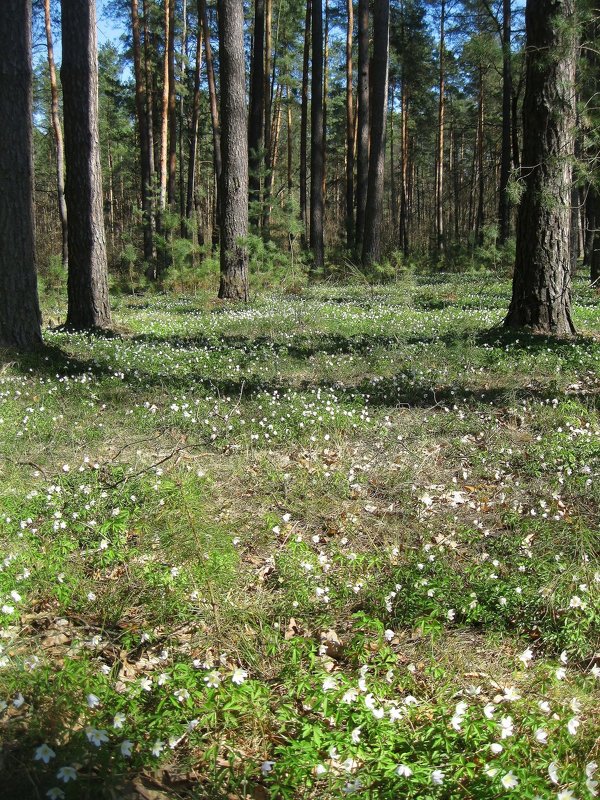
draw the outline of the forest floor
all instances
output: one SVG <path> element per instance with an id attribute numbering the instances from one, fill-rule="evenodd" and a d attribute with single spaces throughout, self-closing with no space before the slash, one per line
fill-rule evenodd
<path id="1" fill-rule="evenodd" d="M 499 328 L 508 301 L 509 283 L 488 275 L 410 278 L 381 288 L 320 286 L 296 295 L 261 294 L 246 307 L 224 307 L 209 297 L 114 297 L 115 335 L 91 336 L 46 330 L 47 352 L 5 361 L 0 373 L 0 793 L 7 798 L 340 798 L 549 798 L 586 800 L 598 794 L 600 649 L 600 310 L 599 296 L 578 283 L 575 320 L 581 335 L 567 342 L 512 334 Z M 46 321 L 64 318 L 60 301 L 45 298 Z"/>

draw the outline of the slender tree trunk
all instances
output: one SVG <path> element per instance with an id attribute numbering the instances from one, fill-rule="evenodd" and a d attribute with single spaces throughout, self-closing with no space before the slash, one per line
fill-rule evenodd
<path id="1" fill-rule="evenodd" d="M 391 105 L 390 114 L 390 180 L 391 210 L 392 227 L 394 234 L 394 241 L 397 229 L 398 221 L 398 199 L 396 189 L 395 164 L 394 139 L 394 121 L 395 87 L 392 83 L 390 94 L 390 101 Z"/>
<path id="2" fill-rule="evenodd" d="M 290 92 L 289 83 L 286 88 L 287 123 L 286 127 L 287 141 L 287 196 L 288 204 L 291 203 L 293 188 L 293 138 L 292 115 L 292 98 Z"/>
<path id="3" fill-rule="evenodd" d="M 56 154 L 57 193 L 59 216 L 61 225 L 62 241 L 62 262 L 65 270 L 68 266 L 68 235 L 67 212 L 65 197 L 64 154 L 64 146 L 59 111 L 59 99 L 53 48 L 53 39 L 51 25 L 50 0 L 44 0 L 45 29 L 47 45 L 47 57 L 49 70 L 51 97 L 51 119 L 55 140 Z"/>
<path id="4" fill-rule="evenodd" d="M 62 57 L 61 76 L 63 95 L 65 134 L 66 180 L 66 196 L 69 224 L 68 238 L 69 256 L 67 326 L 76 329 L 89 329 L 109 326 L 111 321 L 109 301 L 106 244 L 103 211 L 102 182 L 98 127 L 98 72 L 95 1 L 83 3 L 79 0 L 61 0 L 62 22 Z"/>
<path id="5" fill-rule="evenodd" d="M 311 39 L 312 0 L 307 0 L 305 23 L 301 96 L 300 154 L 300 215 L 302 226 L 301 241 L 302 247 L 306 248 L 308 226 L 307 203 L 307 156 L 308 124 L 308 92 Z"/>
<path id="6" fill-rule="evenodd" d="M 196 34 L 197 38 L 194 77 L 194 85 L 192 105 L 192 113 L 190 129 L 190 137 L 188 161 L 188 178 L 187 183 L 185 215 L 187 220 L 191 219 L 194 208 L 194 192 L 196 181 L 196 170 L 199 114 L 200 106 L 200 87 L 202 52 L 202 43 L 203 37 L 201 24 L 199 24 Z M 201 13 L 200 2 L 198 2 L 198 19 L 201 20 Z"/>
<path id="7" fill-rule="evenodd" d="M 483 235 L 484 219 L 485 181 L 484 166 L 484 101 L 483 78 L 483 70 L 480 65 L 479 72 L 478 113 L 477 140 L 477 163 L 478 185 L 478 202 L 475 226 L 475 242 L 477 246 L 482 246 L 484 239 Z"/>
<path id="8" fill-rule="evenodd" d="M 382 250 L 381 236 L 383 225 L 383 206 L 385 163 L 385 146 L 388 93 L 389 33 L 389 0 L 374 0 L 373 9 L 373 65 L 372 69 L 373 79 L 371 128 L 371 139 L 369 163 L 368 188 L 363 241 L 362 262 L 365 267 L 381 260 Z"/>
<path id="9" fill-rule="evenodd" d="M 31 4 L 22 0 L 5 0 L 0 28 L 0 118 L 2 127 L 0 133 L 0 346 L 29 350 L 42 344 L 41 317 L 38 300 L 35 258 L 35 238 L 32 139 L 32 81 Z"/>
<path id="10" fill-rule="evenodd" d="M 363 241 L 368 184 L 369 164 L 369 0 L 359 0 L 358 5 L 358 85 L 357 89 L 358 103 L 357 180 L 356 191 L 356 220 L 355 241 L 357 252 L 361 253 Z"/>
<path id="11" fill-rule="evenodd" d="M 273 0 L 264 0 L 265 4 L 264 87 L 264 142 L 263 165 L 264 172 L 263 195 L 261 214 L 262 235 L 266 241 L 269 237 L 269 213 L 272 182 L 273 134 L 273 115 L 272 111 L 274 87 L 273 28 Z"/>
<path id="12" fill-rule="evenodd" d="M 323 71 L 323 167 L 322 178 L 323 186 L 322 190 L 324 205 L 327 197 L 327 128 L 328 98 L 329 84 L 328 79 L 329 73 L 328 69 L 329 51 L 329 0 L 324 0 L 325 4 L 324 13 L 324 48 Z"/>
<path id="13" fill-rule="evenodd" d="M 204 41 L 210 109 L 213 140 L 213 155 L 215 178 L 215 189 L 216 193 L 215 204 L 217 211 L 217 217 L 219 217 L 220 201 L 220 189 L 222 170 L 221 139 L 221 134 L 214 69 L 210 36 L 205 0 L 199 0 L 202 16 L 202 27 L 204 34 Z"/>
<path id="14" fill-rule="evenodd" d="M 524 138 L 523 155 L 525 189 L 519 210 L 517 230 L 517 247 L 512 300 L 505 323 L 509 327 L 527 327 L 536 332 L 560 335 L 575 333 L 570 311 L 571 297 L 571 274 L 569 256 L 570 199 L 571 195 L 571 161 L 573 154 L 573 130 L 575 119 L 575 71 L 576 49 L 574 0 L 528 0 L 526 8 L 526 83 L 523 117 Z"/>
<path id="15" fill-rule="evenodd" d="M 436 244 L 438 256 L 443 256 L 445 248 L 444 219 L 443 210 L 444 164 L 445 103 L 445 33 L 446 11 L 446 0 L 441 0 L 439 56 L 439 94 L 438 117 L 438 149 L 436 163 L 436 185 L 435 198 Z"/>
<path id="16" fill-rule="evenodd" d="M 355 128 L 353 91 L 353 62 L 352 58 L 354 22 L 353 13 L 353 0 L 347 0 L 346 62 L 346 246 L 350 251 L 354 245 L 354 151 L 355 147 L 354 134 Z"/>
<path id="17" fill-rule="evenodd" d="M 180 232 L 182 238 L 187 238 L 189 234 L 186 222 L 185 211 L 186 213 L 186 196 L 184 176 L 184 122 L 185 118 L 184 97 L 184 91 L 180 91 L 178 121 L 179 173 L 179 198 Z M 182 0 L 182 31 L 181 42 L 182 48 L 180 66 L 180 82 L 182 87 L 186 86 L 187 33 L 187 0 Z"/>
<path id="18" fill-rule="evenodd" d="M 312 67 L 311 90 L 311 187 L 310 228 L 310 245 L 313 256 L 312 271 L 321 270 L 324 265 L 324 214 L 323 189 L 323 172 L 324 168 L 323 155 L 323 33 L 322 0 L 312 0 Z"/>
<path id="19" fill-rule="evenodd" d="M 250 223 L 253 228 L 257 229 L 262 215 L 261 202 L 261 171 L 264 155 L 265 88 L 265 0 L 255 0 L 254 26 L 252 56 L 248 137 L 249 161 L 249 181 Z"/>
<path id="20" fill-rule="evenodd" d="M 221 274 L 219 298 L 248 301 L 248 253 L 246 239 L 248 232 L 248 150 L 246 104 L 246 88 L 244 46 L 244 10 L 242 0 L 218 0 L 221 78 L 222 159 L 220 217 L 220 262 Z"/>
<path id="21" fill-rule="evenodd" d="M 510 236 L 510 200 L 508 192 L 512 161 L 511 145 L 512 125 L 511 127 L 512 87 L 511 19 L 511 0 L 503 0 L 502 48 L 503 58 L 502 103 L 502 130 L 499 198 L 499 244 L 504 244 Z"/>
<path id="22" fill-rule="evenodd" d="M 401 127 L 401 176 L 400 199 L 400 245 L 405 257 L 408 257 L 410 252 L 408 226 L 408 179 L 409 157 L 408 98 L 405 78 L 403 74 L 402 80 L 401 99 L 402 110 Z"/>
<path id="23" fill-rule="evenodd" d="M 171 210 L 175 212 L 176 194 L 177 152 L 177 128 L 176 105 L 175 58 L 175 0 L 171 0 L 169 6 L 168 49 L 168 125 L 169 137 L 168 174 L 168 203 Z"/>
<path id="24" fill-rule="evenodd" d="M 165 212 L 167 201 L 168 135 L 169 111 L 169 52 L 170 30 L 170 4 L 175 0 L 164 0 L 164 35 L 165 43 L 163 69 L 163 84 L 161 114 L 160 162 L 159 167 L 159 206 L 161 217 Z M 161 218 L 161 228 L 163 222 Z"/>
<path id="25" fill-rule="evenodd" d="M 600 192 L 592 185 L 589 189 L 586 206 L 587 206 L 588 218 L 589 243 L 588 264 L 590 268 L 590 281 L 596 288 L 600 288 Z"/>

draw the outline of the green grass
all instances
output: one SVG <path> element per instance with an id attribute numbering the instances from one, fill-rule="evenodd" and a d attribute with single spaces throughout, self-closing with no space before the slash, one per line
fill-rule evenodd
<path id="1" fill-rule="evenodd" d="M 594 792 L 600 665 L 600 306 L 595 292 L 577 284 L 575 320 L 581 335 L 569 342 L 512 334 L 500 327 L 510 287 L 494 277 L 461 275 L 412 278 L 388 287 L 317 286 L 297 296 L 260 293 L 247 307 L 222 307 L 206 296 L 115 297 L 115 335 L 101 337 L 46 330 L 47 350 L 35 356 L 6 355 L 0 377 L 0 732 L 0 777 L 9 797 L 126 798 L 428 798 L 591 798 Z M 45 298 L 47 319 L 62 317 L 61 297 Z"/>

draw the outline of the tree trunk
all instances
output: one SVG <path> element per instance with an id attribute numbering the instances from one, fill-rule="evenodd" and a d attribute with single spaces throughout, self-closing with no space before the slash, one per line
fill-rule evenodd
<path id="1" fill-rule="evenodd" d="M 244 10 L 242 0 L 218 0 L 221 77 L 222 161 L 220 215 L 220 265 L 221 273 L 219 298 L 248 301 L 248 253 L 246 239 L 248 232 L 248 153 L 244 43 Z"/>
<path id="2" fill-rule="evenodd" d="M 132 34 L 133 46 L 136 113 L 138 124 L 140 147 L 140 162 L 143 233 L 143 245 L 144 259 L 148 262 L 152 262 L 154 255 L 152 207 L 151 195 L 152 189 L 151 185 L 150 154 L 148 120 L 146 109 L 147 102 L 145 77 L 142 72 L 140 30 L 138 8 L 138 0 L 131 0 Z M 49 0 L 45 0 L 48 4 Z"/>
<path id="3" fill-rule="evenodd" d="M 69 222 L 68 240 L 69 250 L 68 301 L 67 326 L 78 330 L 109 326 L 111 321 L 109 301 L 106 245 L 103 213 L 102 184 L 98 127 L 98 73 L 95 1 L 84 3 L 79 0 L 61 0 L 62 24 L 62 56 L 61 77 L 63 92 L 66 170 L 66 198 Z"/>
<path id="4" fill-rule="evenodd" d="M 402 78 L 401 101 L 402 110 L 401 127 L 401 164 L 400 211 L 400 221 L 399 225 L 400 233 L 400 246 L 405 257 L 409 256 L 410 248 L 409 243 L 408 220 L 408 163 L 409 159 L 408 96 L 404 74 Z"/>
<path id="5" fill-rule="evenodd" d="M 176 193 L 177 147 L 176 89 L 175 72 L 175 0 L 171 0 L 169 6 L 168 49 L 168 122 L 169 138 L 168 175 L 168 203 L 171 211 L 175 211 Z"/>
<path id="6" fill-rule="evenodd" d="M 35 259 L 35 231 L 33 197 L 32 118 L 31 13 L 31 4 L 25 0 L 5 0 L 0 31 L 0 118 L 2 122 L 0 149 L 0 347 L 14 347 L 24 351 L 42 345 L 41 318 L 38 300 Z"/>
<path id="7" fill-rule="evenodd" d="M 324 12 L 324 45 L 323 68 L 323 141 L 322 145 L 323 153 L 322 188 L 323 199 L 324 205 L 327 195 L 327 128 L 328 98 L 329 84 L 328 79 L 329 73 L 328 69 L 329 51 L 329 0 L 324 0 L 325 4 Z"/>
<path id="8" fill-rule="evenodd" d="M 480 65 L 479 73 L 478 110 L 477 139 L 477 164 L 478 186 L 478 202 L 475 225 L 475 246 L 482 247 L 484 240 L 483 230 L 484 224 L 485 175 L 484 172 L 484 102 L 483 79 L 483 69 Z"/>
<path id="9" fill-rule="evenodd" d="M 523 156 L 525 189 L 519 210 L 517 229 L 517 248 L 512 299 L 505 325 L 509 327 L 527 327 L 538 333 L 562 335 L 574 334 L 575 330 L 571 317 L 571 274 L 569 258 L 569 242 L 571 179 L 571 161 L 573 154 L 573 130 L 575 118 L 575 71 L 576 49 L 574 0 L 528 0 L 526 8 L 526 85 L 523 112 Z"/>
<path id="10" fill-rule="evenodd" d="M 312 271 L 322 269 L 324 265 L 324 225 L 323 176 L 324 167 L 323 154 L 323 35 L 322 0 L 312 0 L 312 65 L 311 88 L 311 183 L 310 230 L 310 245 L 313 256 Z"/>
<path id="11" fill-rule="evenodd" d="M 512 91 L 511 34 L 511 0 L 503 0 L 502 46 L 503 62 L 502 95 L 502 130 L 498 220 L 499 218 L 499 244 L 504 244 L 510 236 L 510 202 L 508 192 L 512 161 L 512 153 L 511 136 L 512 132 L 511 121 Z"/>
<path id="12" fill-rule="evenodd" d="M 358 102 L 357 180 L 356 191 L 356 219 L 355 242 L 357 253 L 361 252 L 363 241 L 368 184 L 369 166 L 369 0 L 359 0 L 358 5 L 358 84 L 357 88 Z"/>
<path id="13" fill-rule="evenodd" d="M 381 260 L 382 251 L 381 236 L 383 225 L 383 206 L 385 163 L 385 146 L 388 92 L 389 32 L 389 0 L 374 0 L 373 9 L 373 51 L 372 74 L 373 80 L 370 153 L 369 160 L 368 188 L 363 239 L 362 261 L 364 268 Z"/>
<path id="14" fill-rule="evenodd" d="M 161 116 L 160 156 L 159 171 L 159 208 L 161 215 L 164 214 L 167 202 L 168 134 L 169 110 L 169 55 L 170 23 L 170 4 L 175 0 L 164 0 L 164 41 L 163 82 L 162 93 Z"/>
<path id="15" fill-rule="evenodd" d="M 353 91 L 353 63 L 352 58 L 354 22 L 353 15 L 353 0 L 347 0 L 346 62 L 346 245 L 349 250 L 354 246 L 354 131 L 355 130 Z"/>
<path id="16" fill-rule="evenodd" d="M 444 253 L 445 243 L 443 205 L 444 165 L 445 104 L 445 26 L 446 0 L 441 0 L 439 54 L 439 94 L 438 117 L 438 149 L 436 161 L 435 221 L 437 255 L 441 257 Z"/>
<path id="17" fill-rule="evenodd" d="M 64 146 L 59 111 L 59 100 L 54 57 L 50 10 L 50 0 L 44 0 L 44 6 L 45 28 L 47 44 L 47 57 L 49 70 L 51 97 L 51 120 L 55 139 L 56 153 L 57 193 L 59 216 L 61 224 L 62 242 L 62 262 L 65 270 L 68 266 L 68 235 L 67 212 L 65 197 L 64 152 Z"/>
<path id="18" fill-rule="evenodd" d="M 248 128 L 250 225 L 257 230 L 262 214 L 261 203 L 261 174 L 264 155 L 265 88 L 265 0 L 255 0 L 255 7 L 251 74 L 249 121 Z"/>
<path id="19" fill-rule="evenodd" d="M 204 43 L 208 85 L 209 89 L 209 99 L 213 140 L 213 155 L 215 178 L 215 189 L 216 193 L 215 204 L 217 211 L 217 217 L 219 217 L 220 199 L 220 189 L 222 170 L 221 139 L 221 135 L 215 77 L 209 28 L 205 0 L 199 0 L 199 6 L 202 16 L 202 28 L 204 35 Z"/>
<path id="20" fill-rule="evenodd" d="M 308 91 L 311 38 L 312 0 L 307 0 L 305 23 L 301 96 L 300 163 L 300 215 L 302 226 L 301 240 L 302 248 L 306 247 L 308 225 L 307 204 L 307 154 L 308 124 Z"/>
<path id="21" fill-rule="evenodd" d="M 200 87 L 202 52 L 202 25 L 200 23 L 196 32 L 196 55 L 194 75 L 194 85 L 192 105 L 192 113 L 190 129 L 190 136 L 188 160 L 188 173 L 185 214 L 187 220 L 191 219 L 194 207 L 194 192 L 196 180 L 196 154 L 198 139 L 198 131 L 200 100 Z M 199 23 L 201 20 L 201 5 L 198 1 L 198 15 Z"/>

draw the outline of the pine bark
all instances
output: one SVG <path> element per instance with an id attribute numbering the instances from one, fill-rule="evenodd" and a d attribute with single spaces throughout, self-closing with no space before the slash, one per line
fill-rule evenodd
<path id="1" fill-rule="evenodd" d="M 168 161 L 168 134 L 169 112 L 169 52 L 170 24 L 170 4 L 175 0 L 164 0 L 164 46 L 163 77 L 161 111 L 160 149 L 159 164 L 159 207 L 161 214 L 165 211 L 167 203 Z M 159 226 L 162 227 L 162 218 Z"/>
<path id="2" fill-rule="evenodd" d="M 144 260 L 151 262 L 154 258 L 152 200 L 150 145 L 147 110 L 146 83 L 142 68 L 140 26 L 138 8 L 138 0 L 131 0 L 132 36 L 133 46 L 136 114 L 138 125 L 140 148 L 140 164 L 141 186 Z"/>
<path id="3" fill-rule="evenodd" d="M 445 34 L 446 12 L 446 0 L 441 0 L 439 55 L 439 89 L 438 112 L 438 147 L 436 161 L 435 221 L 437 256 L 443 256 L 445 248 L 445 239 L 443 205 L 444 173 L 444 150 L 445 128 Z"/>
<path id="4" fill-rule="evenodd" d="M 175 60 L 175 0 L 171 0 L 169 7 L 169 20 L 167 54 L 168 58 L 168 129 L 169 133 L 168 168 L 168 203 L 171 210 L 175 212 L 176 194 L 177 152 L 177 132 L 176 99 Z"/>
<path id="5" fill-rule="evenodd" d="M 353 13 L 353 0 L 347 0 L 346 60 L 346 243 L 348 250 L 354 246 L 354 151 L 355 147 L 354 132 L 355 128 L 353 90 L 353 61 L 352 57 L 354 20 Z"/>
<path id="6" fill-rule="evenodd" d="M 508 191 L 512 162 L 512 145 L 511 140 L 512 130 L 511 121 L 512 97 L 511 26 L 511 0 L 503 0 L 502 44 L 503 64 L 502 91 L 502 123 L 501 156 L 498 217 L 499 221 L 499 243 L 504 244 L 510 236 L 510 201 Z"/>
<path id="7" fill-rule="evenodd" d="M 571 300 L 570 239 L 571 161 L 573 155 L 575 111 L 575 71 L 576 49 L 574 0 L 528 0 L 526 10 L 526 85 L 523 112 L 523 164 L 525 188 L 518 214 L 517 247 L 512 299 L 505 325 L 514 328 L 527 327 L 536 333 L 568 335 L 575 332 L 570 310 Z"/>
<path id="8" fill-rule="evenodd" d="M 369 164 L 369 0 L 359 0 L 358 5 L 358 84 L 357 88 L 358 104 L 357 162 L 355 247 L 360 255 L 362 247 L 364 231 L 368 184 Z"/>
<path id="9" fill-rule="evenodd" d="M 67 211 L 65 196 L 64 151 L 64 143 L 59 111 L 59 99 L 54 54 L 50 9 L 50 0 L 44 0 L 44 9 L 45 29 L 47 45 L 47 57 L 49 70 L 51 97 L 51 121 L 55 139 L 56 155 L 57 197 L 62 239 L 62 261 L 64 269 L 68 268 L 68 234 Z"/>
<path id="10" fill-rule="evenodd" d="M 107 327 L 111 321 L 109 301 L 106 244 L 103 210 L 102 181 L 98 126 L 98 73 L 95 0 L 84 3 L 79 0 L 61 0 L 62 24 L 62 55 L 61 78 L 63 91 L 66 173 L 66 199 L 69 221 L 68 238 L 69 258 L 67 327 L 80 330 Z"/>
<path id="11" fill-rule="evenodd" d="M 251 75 L 249 120 L 248 131 L 250 224 L 257 229 L 261 216 L 261 169 L 264 153 L 265 83 L 265 0 L 255 0 L 255 7 Z"/>
<path id="12" fill-rule="evenodd" d="M 221 274 L 219 298 L 248 301 L 248 253 L 246 239 L 248 232 L 248 153 L 244 43 L 244 10 L 242 0 L 218 0 L 221 73 L 222 172 L 221 176 L 220 229 L 220 262 Z"/>
<path id="13" fill-rule="evenodd" d="M 369 161 L 368 188 L 363 239 L 362 262 L 365 267 L 381 260 L 382 251 L 383 205 L 385 166 L 385 153 L 388 88 L 389 44 L 389 0 L 373 0 L 373 50 L 372 73 L 373 85 L 372 96 L 371 138 Z"/>
<path id="14" fill-rule="evenodd" d="M 205 0 L 199 0 L 199 8 L 201 13 L 202 27 L 204 38 L 205 57 L 207 74 L 213 143 L 213 158 L 215 177 L 215 189 L 216 193 L 215 204 L 218 219 L 220 204 L 220 188 L 222 169 L 221 140 L 221 134 L 213 59 L 211 41 Z"/>
<path id="15" fill-rule="evenodd" d="M 307 178 L 308 102 L 309 67 L 310 63 L 312 7 L 312 0 L 307 0 L 305 23 L 303 57 L 303 65 L 301 93 L 300 153 L 300 217 L 302 226 L 301 239 L 302 248 L 306 247 L 308 225 L 307 202 Z"/>
<path id="16" fill-rule="evenodd" d="M 194 72 L 194 85 L 192 103 L 192 113 L 190 127 L 190 137 L 188 159 L 188 174 L 186 196 L 185 216 L 187 220 L 191 219 L 194 206 L 194 194 L 196 179 L 196 158 L 198 138 L 198 131 L 200 104 L 200 87 L 202 52 L 202 44 L 203 38 L 201 20 L 201 5 L 198 1 L 198 14 L 199 24 L 196 33 L 196 52 Z"/>
<path id="17" fill-rule="evenodd" d="M 33 201 L 32 112 L 31 23 L 31 4 L 26 0 L 5 0 L 0 28 L 0 191 L 0 346 L 28 350 L 42 345 L 41 318 L 38 300 L 35 260 L 35 231 Z"/>
<path id="18" fill-rule="evenodd" d="M 322 0 L 312 0 L 312 64 L 311 87 L 311 160 L 310 247 L 313 255 L 312 270 L 321 270 L 324 265 L 324 213 L 323 190 L 324 157 L 323 148 L 323 33 Z"/>

